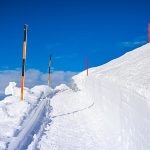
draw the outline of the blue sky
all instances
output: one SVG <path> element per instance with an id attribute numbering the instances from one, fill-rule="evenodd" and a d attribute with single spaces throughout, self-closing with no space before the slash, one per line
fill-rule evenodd
<path id="1" fill-rule="evenodd" d="M 150 15 L 149 11 L 150 1 L 112 1 L 78 0 L 74 1 L 68 0 L 35 0 L 37 1 L 29 0 L 15 0 L 13 1 L 9 0 L 1 1 L 0 2 L 0 51 L 1 52 L 0 59 L 0 70 L 14 70 L 17 68 L 21 68 L 22 58 L 23 32 L 23 27 L 24 23 L 27 23 L 29 27 L 27 49 L 27 58 L 26 67 L 27 69 L 34 68 L 46 73 L 48 64 L 49 54 L 52 53 L 53 59 L 53 66 L 54 70 L 59 70 L 77 72 L 81 71 L 85 69 L 85 59 L 87 55 L 89 59 L 89 66 L 91 67 L 100 65 L 120 56 L 126 52 L 146 43 L 147 41 L 147 25 L 150 20 Z"/>

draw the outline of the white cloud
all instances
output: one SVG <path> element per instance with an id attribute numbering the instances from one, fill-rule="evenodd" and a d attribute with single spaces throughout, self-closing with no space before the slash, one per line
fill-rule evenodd
<path id="1" fill-rule="evenodd" d="M 142 45 L 147 43 L 146 39 L 145 41 L 146 37 L 144 36 L 140 36 L 130 41 L 125 41 L 121 43 L 121 46 L 128 47 L 133 47 Z"/>
<path id="2" fill-rule="evenodd" d="M 16 69 L 18 70 L 8 70 L 0 71 L 0 94 L 3 94 L 4 92 L 5 87 L 12 81 L 17 83 L 17 86 L 20 86 L 21 80 L 21 69 Z M 34 69 L 30 69 L 26 71 L 25 78 L 25 86 L 30 88 L 36 85 L 43 84 L 47 84 L 47 73 L 44 73 L 38 70 Z M 69 81 L 73 75 L 77 74 L 77 72 L 65 71 L 67 72 L 61 71 L 54 71 L 51 75 L 51 82 L 53 87 L 54 87 L 62 83 L 66 83 L 69 82 Z"/>
<path id="3" fill-rule="evenodd" d="M 146 41 L 133 41 L 129 42 L 122 42 L 122 45 L 126 47 L 132 47 L 141 45 L 146 43 Z"/>

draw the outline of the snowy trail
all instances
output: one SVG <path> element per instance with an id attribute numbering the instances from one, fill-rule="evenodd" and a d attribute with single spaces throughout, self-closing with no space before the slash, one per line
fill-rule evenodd
<path id="1" fill-rule="evenodd" d="M 27 149 L 28 145 L 30 144 L 33 139 L 34 133 L 35 135 L 38 131 L 41 125 L 44 124 L 43 120 L 48 120 L 46 113 L 49 113 L 50 109 L 47 107 L 51 106 L 49 104 L 49 99 L 47 98 L 43 99 L 41 99 L 41 100 L 37 107 L 31 112 L 30 116 L 28 116 L 28 117 L 23 124 L 21 129 L 17 136 L 12 138 L 11 142 L 8 145 L 8 150 L 14 150 L 18 149 L 20 150 Z"/>

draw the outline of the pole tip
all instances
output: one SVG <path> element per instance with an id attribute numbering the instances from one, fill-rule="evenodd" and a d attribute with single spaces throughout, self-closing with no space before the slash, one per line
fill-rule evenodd
<path id="1" fill-rule="evenodd" d="M 24 28 L 28 28 L 28 25 L 26 24 L 24 24 Z"/>

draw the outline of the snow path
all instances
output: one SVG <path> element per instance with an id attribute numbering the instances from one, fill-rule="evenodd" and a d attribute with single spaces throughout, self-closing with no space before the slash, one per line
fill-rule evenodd
<path id="1" fill-rule="evenodd" d="M 41 100 L 36 108 L 31 112 L 30 116 L 28 116 L 28 117 L 23 124 L 21 129 L 17 136 L 12 138 L 11 142 L 8 145 L 8 150 L 14 150 L 18 149 L 20 150 L 27 149 L 28 145 L 30 144 L 33 139 L 33 135 L 37 133 L 40 127 L 43 123 L 44 119 L 45 121 L 46 114 L 48 111 L 46 110 L 49 110 L 49 99 L 47 98 L 43 99 L 41 99 Z M 47 117 L 46 121 L 48 119 Z"/>

